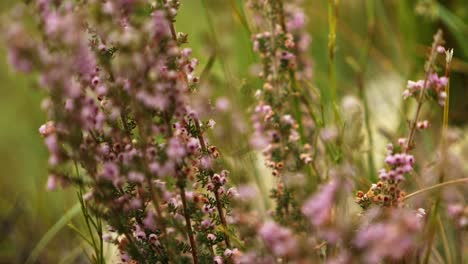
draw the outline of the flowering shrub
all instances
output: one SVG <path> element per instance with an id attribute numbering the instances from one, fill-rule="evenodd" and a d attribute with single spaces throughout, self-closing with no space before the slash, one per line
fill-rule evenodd
<path id="1" fill-rule="evenodd" d="M 21 25 L 15 25 L 8 34 L 12 64 L 19 70 L 40 72 L 40 85 L 47 89 L 49 96 L 42 105 L 50 120 L 39 129 L 50 152 L 48 188 L 53 189 L 58 185 L 74 184 L 90 191 L 83 195 L 87 209 L 109 224 L 108 230 L 96 230 L 109 242 L 118 245 L 122 262 L 151 262 L 184 261 L 189 258 L 186 253 L 190 252 L 194 262 L 206 262 L 214 257 L 221 259 L 214 251 L 235 250 L 231 247 L 229 229 L 226 219 L 230 199 L 236 191 L 225 187 L 230 174 L 216 163 L 220 155 L 215 147 L 205 139 L 204 132 L 212 126 L 211 121 L 203 122 L 199 120 L 197 110 L 190 107 L 189 98 L 199 79 L 193 74 L 198 61 L 190 57 L 191 49 L 182 47 L 186 40 L 186 35 L 176 34 L 173 24 L 179 3 L 175 1 L 151 6 L 143 1 L 121 2 L 92 2 L 81 5 L 67 3 L 61 4 L 40 0 L 36 4 L 46 41 L 24 42 L 25 30 Z M 70 169 L 74 166 L 78 166 L 75 176 Z"/>
<path id="2" fill-rule="evenodd" d="M 40 85 L 47 95 L 41 106 L 49 118 L 39 129 L 49 152 L 49 175 L 47 186 L 50 190 L 71 185 L 78 190 L 82 211 L 91 236 L 89 243 L 94 250 L 93 262 L 106 262 L 103 243 L 113 244 L 117 248 L 120 262 L 125 263 L 417 263 L 428 263 L 436 235 L 435 227 L 440 218 L 437 214 L 445 198 L 437 192 L 432 208 L 420 208 L 407 201 L 415 195 L 466 180 L 445 181 L 444 163 L 449 150 L 447 116 L 449 104 L 450 70 L 453 51 L 445 49 L 441 30 L 435 35 L 424 70 L 424 80 L 409 81 L 401 97 L 415 100 L 415 116 L 409 120 L 408 135 L 388 145 L 383 168 L 377 172 L 359 165 L 350 149 L 360 149 L 363 143 L 360 101 L 344 100 L 342 114 L 335 101 L 326 106 L 313 86 L 312 62 L 308 55 L 311 38 L 306 31 L 307 15 L 301 8 L 301 1 L 253 0 L 247 2 L 253 24 L 252 47 L 258 58 L 257 84 L 253 106 L 248 111 L 251 127 L 250 144 L 253 150 L 261 152 L 267 169 L 274 182 L 270 195 L 275 208 L 260 216 L 249 201 L 250 191 L 247 186 L 235 186 L 240 176 L 230 172 L 229 164 L 207 135 L 218 127 L 204 104 L 196 101 L 208 73 L 197 76 L 198 60 L 192 57 L 188 35 L 176 31 L 175 23 L 181 3 L 176 0 L 63 1 L 37 0 L 27 9 L 15 14 L 20 19 L 34 12 L 40 34 L 32 34 L 26 23 L 13 23 L 6 34 L 11 65 L 18 71 L 37 74 Z M 431 122 L 422 119 L 422 107 L 432 101 L 443 108 L 444 122 L 441 139 L 438 182 L 432 187 L 410 193 L 415 175 L 422 171 L 415 157 L 416 134 L 431 127 Z M 461 231 L 468 225 L 466 207 L 453 202 L 448 208 L 448 215 Z M 359 174 L 378 174 L 377 182 L 364 181 L 360 182 Z M 228 110 L 229 101 L 221 97 L 215 105 L 218 110 Z M 334 56 L 333 45 L 329 45 L 330 64 Z M 370 188 L 365 191 L 352 192 L 360 188 Z"/>

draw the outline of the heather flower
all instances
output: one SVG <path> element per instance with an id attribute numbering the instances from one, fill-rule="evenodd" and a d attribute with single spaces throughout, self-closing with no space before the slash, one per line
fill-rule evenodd
<path id="1" fill-rule="evenodd" d="M 33 40 L 22 27 L 16 24 L 10 31 L 10 57 L 14 66 L 23 71 L 38 71 L 40 82 L 49 95 L 43 104 L 50 120 L 39 128 L 50 154 L 49 162 L 51 174 L 48 184 L 49 189 L 55 189 L 58 184 L 70 182 L 90 189 L 88 197 L 83 200 L 90 209 L 109 223 L 123 239 L 108 241 L 119 245 L 122 262 L 149 260 L 151 262 L 183 261 L 184 256 L 169 256 L 167 248 L 175 248 L 187 237 L 194 262 L 198 260 L 198 255 L 210 250 L 201 237 L 208 237 L 213 245 L 222 248 L 230 247 L 229 238 L 221 234 L 213 234 L 199 228 L 200 223 L 195 216 L 203 212 L 203 207 L 196 204 L 195 198 L 205 193 L 204 203 L 209 210 L 210 230 L 221 224 L 227 230 L 226 213 L 229 199 L 234 191 L 228 196 L 225 190 L 228 172 L 223 171 L 220 178 L 213 181 L 213 170 L 220 155 L 215 146 L 208 144 L 203 133 L 207 127 L 214 128 L 215 121 L 202 122 L 198 119 L 199 113 L 190 104 L 191 88 L 199 82 L 194 73 L 198 61 L 191 57 L 190 48 L 182 48 L 177 35 L 173 35 L 173 22 L 179 6 L 178 1 L 170 1 L 163 5 L 150 6 L 145 1 L 135 1 L 75 4 L 37 1 L 38 15 L 44 26 L 42 34 L 48 43 Z M 80 164 L 84 175 L 71 176 L 66 169 L 72 164 Z M 148 10 L 152 11 L 143 16 L 134 10 Z M 209 182 L 217 183 L 212 189 L 206 188 Z M 177 228 L 166 225 L 177 222 Z"/>
<path id="2" fill-rule="evenodd" d="M 430 123 L 426 120 L 422 121 L 421 121 L 417 123 L 417 128 L 423 130 L 423 129 L 427 129 L 430 125 Z"/>
<path id="3" fill-rule="evenodd" d="M 208 234 L 207 237 L 208 240 L 212 242 L 215 240 L 216 240 L 216 236 L 213 234 Z"/>
<path id="4" fill-rule="evenodd" d="M 464 206 L 460 204 L 450 204 L 447 209 L 447 213 L 450 218 L 454 221 L 456 227 L 460 229 L 466 229 L 468 226 L 468 207 Z"/>
<path id="5" fill-rule="evenodd" d="M 215 105 L 217 110 L 224 112 L 228 111 L 230 107 L 230 101 L 225 97 L 221 97 L 216 100 L 216 104 Z"/>
<path id="6" fill-rule="evenodd" d="M 220 256 L 216 256 L 213 258 L 213 262 L 216 264 L 223 264 L 224 262 L 222 257 Z"/>
<path id="7" fill-rule="evenodd" d="M 418 235 L 422 229 L 422 224 L 420 218 L 413 212 L 402 209 L 399 209 L 388 213 L 390 214 L 387 219 L 363 226 L 359 229 L 353 242 L 355 246 L 363 251 L 364 259 L 365 263 L 379 263 L 386 259 L 394 261 L 402 260 L 405 257 L 415 252 L 418 247 Z M 388 250 L 390 248 L 393 250 Z"/>
<path id="8" fill-rule="evenodd" d="M 47 184 L 46 186 L 49 191 L 54 191 L 57 187 L 57 180 L 58 182 L 57 176 L 53 175 L 49 175 L 48 177 Z"/>
<path id="9" fill-rule="evenodd" d="M 425 80 L 412 81 L 408 81 L 407 88 L 403 93 L 403 98 L 406 99 L 412 96 L 416 96 L 418 94 L 423 90 L 428 93 L 434 93 L 437 101 L 442 107 L 445 103 L 446 93 L 445 89 L 448 84 L 448 76 L 440 76 L 436 73 L 433 73 L 427 76 L 429 77 Z M 423 86 L 426 85 L 426 87 Z"/>
<path id="10" fill-rule="evenodd" d="M 445 53 L 445 48 L 442 46 L 441 45 L 437 46 L 437 49 L 436 49 L 438 53 Z"/>
<path id="11" fill-rule="evenodd" d="M 405 176 L 414 169 L 415 157 L 407 153 L 412 149 L 413 138 L 416 129 L 423 130 L 429 128 L 430 124 L 427 120 L 421 121 L 417 119 L 413 121 L 408 138 L 399 138 L 397 147 L 391 144 L 387 145 L 387 155 L 385 159 L 387 166 L 379 171 L 379 182 L 372 185 L 367 193 L 359 191 L 356 196 L 356 201 L 362 208 L 367 209 L 373 204 L 384 207 L 401 207 L 406 193 L 401 189 L 400 184 L 405 180 Z M 448 83 L 448 76 L 439 77 L 432 67 L 435 59 L 437 55 L 436 50 L 440 42 L 442 42 L 440 32 L 434 36 L 433 48 L 428 62 L 429 66 L 426 70 L 426 79 L 417 81 L 408 81 L 408 86 L 403 95 L 405 99 L 410 95 L 422 92 L 426 92 L 429 88 L 436 92 L 440 98 L 440 96 L 444 97 L 445 104 L 445 89 Z M 419 96 L 416 118 L 418 118 L 424 98 L 424 96 Z M 439 97 L 439 104 L 441 102 Z"/>
<path id="12" fill-rule="evenodd" d="M 252 45 L 260 64 L 252 66 L 260 80 L 252 106 L 248 109 L 251 125 L 250 145 L 263 156 L 264 165 L 273 178 L 263 179 L 257 164 L 246 166 L 231 158 L 224 159 L 221 152 L 227 145 L 219 149 L 206 137 L 206 133 L 223 134 L 223 123 L 210 118 L 210 113 L 217 111 L 228 117 L 233 111 L 233 106 L 227 97 L 219 96 L 212 105 L 209 100 L 193 100 L 197 89 L 207 87 L 211 78 L 200 80 L 197 74 L 199 61 L 192 57 L 192 49 L 187 46 L 188 36 L 175 30 L 175 23 L 180 5 L 178 0 L 154 1 L 133 0 L 69 2 L 36 0 L 35 13 L 40 22 L 39 37 L 17 23 L 12 23 L 6 35 L 10 62 L 18 71 L 38 73 L 39 83 L 47 97 L 42 104 L 48 120 L 38 128 L 49 153 L 49 176 L 46 187 L 50 190 L 70 184 L 79 187 L 85 220 L 92 220 L 91 231 L 100 235 L 96 249 L 103 248 L 102 241 L 116 245 L 121 263 L 316 263 L 361 263 L 406 262 L 426 247 L 420 235 L 425 231 L 426 211 L 410 209 L 405 192 L 405 183 L 417 167 L 413 152 L 416 134 L 432 126 L 420 110 L 425 101 L 432 98 L 441 105 L 447 104 L 449 89 L 449 65 L 454 51 L 443 48 L 440 34 L 436 35 L 423 80 L 408 81 L 403 98 L 416 98 L 416 118 L 409 121 L 409 135 L 389 144 L 376 180 L 369 183 L 365 174 L 367 168 L 358 157 L 362 143 L 363 112 L 369 111 L 350 95 L 344 98 L 341 109 L 333 109 L 335 123 L 329 121 L 331 113 L 324 112 L 312 81 L 312 65 L 309 52 L 311 37 L 306 31 L 308 16 L 300 7 L 301 0 L 293 1 L 249 0 L 255 32 L 252 36 Z M 448 207 L 448 215 L 459 230 L 468 227 L 467 208 L 454 203 Z M 349 203 L 348 186 L 351 181 L 360 186 L 368 185 L 367 191 L 358 191 L 355 200 L 358 205 Z M 440 75 L 435 58 L 444 53 L 447 62 L 445 74 Z M 110 225 L 104 234 L 94 220 Z M 345 168 L 350 172 L 343 176 L 335 173 L 338 168 Z M 260 185 L 254 186 L 248 182 L 252 173 Z M 231 174 L 223 166 L 232 166 L 238 173 Z M 265 186 L 272 186 L 268 202 Z M 234 245 L 241 245 L 248 252 L 240 252 Z M 105 262 L 96 251 L 96 262 Z M 246 79 L 250 87 L 258 83 Z M 201 77 L 209 73 L 208 64 Z M 262 201 L 261 211 L 254 207 Z"/>
<path id="13" fill-rule="evenodd" d="M 310 221 L 312 225 L 316 227 L 320 227 L 326 224 L 330 221 L 331 214 L 339 186 L 339 184 L 335 181 L 331 181 L 312 197 L 305 202 L 302 208 L 302 212 Z"/>
<path id="14" fill-rule="evenodd" d="M 296 251 L 298 249 L 298 245 L 296 240 L 293 235 L 292 231 L 275 223 L 271 221 L 263 224 L 259 230 L 259 234 L 274 255 L 279 256 L 284 256 L 293 255 Z"/>

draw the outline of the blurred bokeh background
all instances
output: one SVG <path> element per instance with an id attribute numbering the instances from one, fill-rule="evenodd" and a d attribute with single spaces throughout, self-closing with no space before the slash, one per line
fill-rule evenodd
<path id="1" fill-rule="evenodd" d="M 405 113 L 408 109 L 401 104 L 400 94 L 405 87 L 406 80 L 421 78 L 425 53 L 437 28 L 443 29 L 447 47 L 454 48 L 453 73 L 451 87 L 450 124 L 463 128 L 468 120 L 468 5 L 466 0 L 421 0 L 405 1 L 341 0 L 339 10 L 337 49 L 337 78 L 340 97 L 359 95 L 357 80 L 363 78 L 371 113 L 371 118 L 376 137 L 376 143 L 373 150 L 378 160 L 388 135 L 403 129 L 406 124 Z M 1 41 L 0 48 L 0 258 L 0 263 L 24 263 L 32 254 L 38 263 L 88 263 L 82 251 L 83 243 L 76 231 L 69 227 L 70 222 L 80 230 L 82 218 L 76 206 L 77 200 L 75 190 L 69 189 L 47 192 L 45 188 L 47 177 L 47 153 L 37 128 L 47 120 L 40 108 L 42 92 L 36 85 L 34 76 L 26 76 L 14 72 L 8 67 L 5 46 Z M 251 104 L 257 81 L 251 74 L 251 67 L 256 59 L 251 49 L 250 33 L 256 29 L 246 26 L 245 18 L 249 11 L 242 0 L 182 0 L 182 6 L 176 24 L 177 30 L 188 33 L 190 45 L 200 62 L 201 68 L 212 60 L 210 89 L 206 91 L 201 88 L 200 92 L 210 101 L 225 97 L 231 101 L 231 109 L 226 118 L 216 114 L 219 132 L 212 135 L 213 141 L 217 141 L 227 161 L 234 166 L 247 156 L 248 139 L 229 134 L 247 128 L 247 110 Z M 327 53 L 328 29 L 326 0 L 303 0 L 308 18 L 308 29 L 313 39 L 310 54 L 314 62 L 314 84 L 325 98 L 329 97 L 327 72 L 328 58 Z M 7 18 L 12 9 L 23 1 L 0 0 L 2 28 L 8 27 Z M 233 177 L 237 177 L 239 181 L 248 181 L 250 177 L 256 178 L 260 185 L 263 181 L 255 170 L 244 164 Z M 356 71 L 356 65 L 360 63 L 363 49 L 370 35 L 370 49 L 366 72 L 362 74 Z M 441 122 L 441 110 L 431 112 L 436 125 Z"/>

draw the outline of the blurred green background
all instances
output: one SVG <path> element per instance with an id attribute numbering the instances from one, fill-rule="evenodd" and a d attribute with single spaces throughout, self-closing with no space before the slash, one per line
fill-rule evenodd
<path id="1" fill-rule="evenodd" d="M 455 49 L 451 95 L 450 124 L 464 127 L 468 118 L 468 6 L 466 0 L 424 1 L 390 0 L 386 1 L 340 0 L 337 47 L 337 81 L 340 96 L 352 95 L 357 96 L 356 73 L 350 65 L 360 60 L 367 36 L 369 22 L 374 21 L 375 28 L 364 78 L 372 114 L 373 130 L 380 135 L 379 131 L 393 132 L 403 126 L 405 109 L 401 103 L 400 96 L 407 79 L 421 78 L 426 50 L 437 28 L 443 28 L 448 47 Z M 0 46 L 0 263 L 24 263 L 36 247 L 39 263 L 88 263 L 82 252 L 83 240 L 68 226 L 50 232 L 44 239 L 45 234 L 61 219 L 63 224 L 63 217 L 77 202 L 75 190 L 70 189 L 47 192 L 45 188 L 47 177 L 47 153 L 37 128 L 47 120 L 39 105 L 43 94 L 35 83 L 35 77 L 15 73 L 8 67 L 4 42 Z M 214 88 L 208 96 L 213 99 L 224 95 L 231 99 L 234 111 L 245 117 L 257 83 L 248 70 L 256 58 L 251 50 L 249 30 L 254 32 L 258 29 L 244 26 L 243 21 L 249 11 L 242 0 L 182 0 L 182 5 L 176 25 L 178 30 L 189 34 L 190 44 L 203 69 L 212 55 L 215 60 L 211 78 Z M 313 38 L 310 54 L 314 61 L 314 83 L 324 97 L 328 98 L 327 47 L 328 35 L 327 0 L 303 0 L 308 18 L 308 30 Z M 228 134 L 214 135 L 214 140 L 224 142 L 222 149 L 227 156 L 235 159 L 247 141 L 240 144 Z M 20 1 L 2 0 L 0 6 L 3 22 L 13 6 Z M 380 136 L 373 150 L 381 154 L 385 137 Z M 81 216 L 77 213 L 71 221 L 79 227 Z M 220 128 L 232 125 L 217 120 Z M 441 111 L 437 110 L 434 115 L 440 123 Z"/>

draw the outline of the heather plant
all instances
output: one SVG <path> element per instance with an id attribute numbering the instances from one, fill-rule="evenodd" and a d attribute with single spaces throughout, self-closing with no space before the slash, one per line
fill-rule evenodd
<path id="1" fill-rule="evenodd" d="M 39 128 L 50 154 L 48 189 L 72 184 L 87 192 L 83 194 L 82 207 L 97 217 L 85 215 L 88 227 L 95 228 L 99 235 L 99 241 L 91 240 L 95 249 L 94 262 L 103 263 L 102 248 L 103 239 L 118 246 L 121 262 L 185 262 L 189 252 L 194 263 L 204 263 L 220 257 L 215 251 L 231 250 L 230 232 L 226 219 L 230 199 L 236 191 L 225 187 L 230 173 L 217 166 L 218 150 L 204 138 L 204 132 L 213 126 L 212 121 L 200 122 L 196 109 L 190 106 L 189 99 L 199 79 L 193 74 L 198 61 L 190 57 L 191 49 L 182 47 L 187 41 L 187 36 L 176 32 L 173 24 L 179 5 L 178 1 L 160 2 L 151 5 L 143 1 L 127 2 L 103 2 L 95 1 L 84 3 L 38 1 L 35 5 L 45 42 L 38 39 L 26 41 L 27 31 L 20 23 L 9 29 L 10 59 L 18 71 L 38 71 L 41 86 L 48 91 L 49 97 L 42 102 L 50 120 Z M 103 230 L 101 219 L 109 226 Z M 70 169 L 76 166 L 76 174 Z"/>
<path id="2" fill-rule="evenodd" d="M 258 99 L 258 103 L 253 110 L 252 123 L 254 130 L 251 140 L 252 145 L 262 151 L 265 158 L 265 164 L 277 180 L 276 186 L 272 191 L 272 196 L 276 201 L 276 216 L 280 219 L 284 219 L 290 216 L 297 218 L 297 202 L 293 193 L 294 185 L 298 185 L 297 174 L 308 174 L 302 176 L 302 183 L 308 182 L 309 189 L 313 189 L 315 184 L 312 177 L 312 145 L 306 141 L 313 135 L 315 124 L 313 119 L 303 111 L 308 105 L 307 94 L 299 90 L 300 85 L 311 79 L 311 63 L 304 54 L 309 49 L 310 37 L 303 29 L 305 25 L 306 16 L 298 7 L 291 3 L 284 6 L 281 1 L 252 1 L 248 4 L 255 12 L 257 22 L 268 29 L 253 36 L 253 49 L 260 55 L 262 72 L 258 73 L 263 82 L 262 88 L 256 91 L 255 95 Z M 292 176 L 296 178 L 294 183 Z M 302 103 L 300 98 L 305 99 Z"/>
<path id="3" fill-rule="evenodd" d="M 387 132 L 387 148 L 375 150 L 386 154 L 382 160 L 374 159 L 374 133 L 369 104 L 374 98 L 367 96 L 364 80 L 375 27 L 372 0 L 367 5 L 369 38 L 358 52 L 364 59 L 345 58 L 357 77 L 358 95 L 347 92 L 341 97 L 337 81 L 336 57 L 340 2 L 328 0 L 328 50 L 320 51 L 328 56 L 328 65 L 317 67 L 311 54 L 312 37 L 308 32 L 309 13 L 303 8 L 308 1 L 252 0 L 243 2 L 227 1 L 247 34 L 252 54 L 248 76 L 242 82 L 253 91 L 223 90 L 223 86 L 232 88 L 234 78 L 222 61 L 222 78 L 216 71 L 216 60 L 223 55 L 223 44 L 216 36 L 210 11 L 205 13 L 211 32 L 204 44 L 211 54 L 204 66 L 192 54 L 193 36 L 177 31 L 176 24 L 185 1 L 171 0 L 66 1 L 36 0 L 16 8 L 5 31 L 9 62 L 16 71 L 33 75 L 45 96 L 40 106 L 48 118 L 38 129 L 49 154 L 47 189 L 76 191 L 83 221 L 82 228 L 69 223 L 69 227 L 84 241 L 84 251 L 91 263 L 440 263 L 464 263 L 463 233 L 468 228 L 468 209 L 461 184 L 466 182 L 463 154 L 463 136 L 449 125 L 451 75 L 455 51 L 448 47 L 441 30 L 437 31 L 429 48 L 420 80 L 408 81 L 400 97 L 404 104 L 403 124 L 396 136 Z M 221 151 L 238 142 L 259 159 L 240 168 L 242 156 Z M 318 87 L 315 75 L 326 67 L 326 87 Z M 240 106 L 233 104 L 227 93 L 251 98 Z M 432 133 L 436 139 L 433 149 L 425 147 L 424 136 Z M 41 262 L 34 249 L 27 263 Z M 223 4 L 201 1 L 205 9 L 210 4 L 218 8 Z M 263 186 L 272 186 L 268 193 Z"/>

